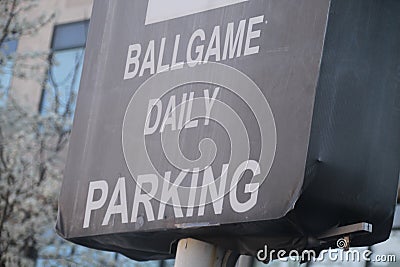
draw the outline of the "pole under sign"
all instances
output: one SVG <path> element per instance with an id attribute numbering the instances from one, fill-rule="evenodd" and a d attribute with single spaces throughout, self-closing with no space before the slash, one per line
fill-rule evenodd
<path id="1" fill-rule="evenodd" d="M 392 1 L 354 0 L 220 0 L 216 1 L 152 0 L 143 1 L 115 0 L 97 0 L 94 4 L 85 57 L 85 61 L 60 199 L 57 231 L 63 237 L 73 242 L 94 248 L 120 252 L 135 260 L 165 259 L 174 257 L 178 241 L 187 238 L 199 239 L 239 253 L 255 256 L 265 245 L 272 249 L 313 249 L 319 251 L 335 244 L 337 239 L 346 236 L 354 246 L 370 245 L 388 238 L 393 217 L 399 171 L 400 147 L 400 107 L 399 76 L 400 56 L 396 44 L 400 43 L 398 32 L 400 3 Z"/>

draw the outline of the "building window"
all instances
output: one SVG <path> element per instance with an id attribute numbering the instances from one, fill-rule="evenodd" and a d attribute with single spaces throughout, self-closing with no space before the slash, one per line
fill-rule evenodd
<path id="1" fill-rule="evenodd" d="M 65 24 L 55 26 L 53 36 L 51 47 L 52 52 L 50 58 L 50 65 L 48 75 L 47 83 L 42 93 L 40 108 L 42 114 L 50 113 L 55 113 L 72 120 L 75 108 L 77 95 L 81 77 L 89 20 L 83 21 Z"/>
<path id="2" fill-rule="evenodd" d="M 17 40 L 10 40 L 0 44 L 0 105 L 4 105 L 7 99 L 8 93 L 11 83 L 11 81 L 15 59 L 15 53 L 17 48 L 18 42 Z"/>

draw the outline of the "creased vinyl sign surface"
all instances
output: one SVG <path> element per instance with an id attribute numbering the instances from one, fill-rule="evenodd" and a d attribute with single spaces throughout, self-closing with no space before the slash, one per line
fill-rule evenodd
<path id="1" fill-rule="evenodd" d="M 131 232 L 143 232 L 275 219 L 283 216 L 293 208 L 302 187 L 314 99 L 329 6 L 329 0 L 237 0 L 197 1 L 193 5 L 181 0 L 161 1 L 99 0 L 95 1 L 68 158 L 60 199 L 58 230 L 63 237 L 71 238 Z"/>

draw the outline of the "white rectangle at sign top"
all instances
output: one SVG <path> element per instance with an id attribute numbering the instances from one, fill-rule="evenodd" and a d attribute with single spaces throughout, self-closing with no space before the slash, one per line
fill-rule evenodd
<path id="1" fill-rule="evenodd" d="M 248 1 L 249 0 L 183 0 L 149 0 L 148 5 L 146 16 L 145 25 L 151 24 L 176 18 L 198 13 L 218 8 L 235 4 Z"/>

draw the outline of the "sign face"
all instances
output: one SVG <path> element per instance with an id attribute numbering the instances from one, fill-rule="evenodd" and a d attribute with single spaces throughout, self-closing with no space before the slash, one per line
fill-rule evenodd
<path id="1" fill-rule="evenodd" d="M 299 196 L 303 181 L 314 100 L 329 6 L 329 0 L 272 0 L 225 0 L 211 1 L 155 0 L 141 1 L 119 0 L 95 0 L 83 73 L 60 200 L 58 230 L 65 238 L 73 238 L 132 232 L 164 231 L 170 229 L 185 229 L 281 218 L 293 208 Z"/>

